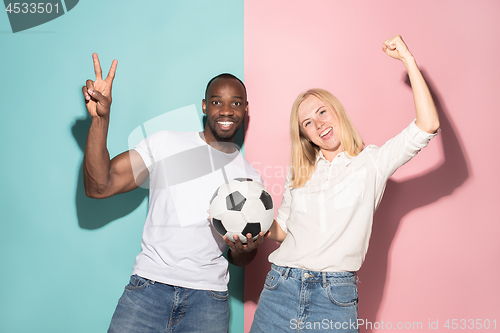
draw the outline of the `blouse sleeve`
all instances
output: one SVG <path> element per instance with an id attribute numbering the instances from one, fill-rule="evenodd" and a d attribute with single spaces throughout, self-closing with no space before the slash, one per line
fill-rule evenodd
<path id="1" fill-rule="evenodd" d="M 290 214 L 291 193 L 290 186 L 291 182 L 290 180 L 291 176 L 290 169 L 289 169 L 285 183 L 284 187 L 284 191 L 283 195 L 282 202 L 278 210 L 278 214 L 276 218 L 276 220 L 280 226 L 283 231 L 287 232 L 287 230 L 286 223 Z"/>
<path id="2" fill-rule="evenodd" d="M 396 170 L 417 155 L 420 150 L 427 146 L 431 139 L 437 135 L 437 133 L 431 134 L 428 133 L 419 129 L 414 120 L 411 124 L 395 137 L 389 140 L 382 146 L 378 148 L 371 146 L 376 152 L 372 155 L 380 176 L 384 179 L 387 179 L 393 175 Z"/>

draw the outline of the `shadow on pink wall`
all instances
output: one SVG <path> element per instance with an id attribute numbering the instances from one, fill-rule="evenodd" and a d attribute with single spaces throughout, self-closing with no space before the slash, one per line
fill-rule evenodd
<path id="1" fill-rule="evenodd" d="M 433 97 L 439 113 L 444 158 L 443 163 L 434 170 L 421 176 L 400 182 L 388 180 L 384 197 L 374 217 L 374 226 L 366 259 L 358 274 L 363 282 L 359 285 L 360 303 L 360 312 L 359 317 L 375 322 L 383 298 L 388 269 L 389 248 L 390 249 L 403 217 L 414 209 L 430 204 L 445 196 L 449 195 L 469 178 L 468 162 L 452 123 L 449 117 L 449 113 L 444 104 L 432 81 L 426 73 L 422 71 Z M 364 332 L 371 332 L 370 328 Z"/>
<path id="2" fill-rule="evenodd" d="M 426 73 L 422 71 L 433 97 L 440 116 L 441 134 L 444 156 L 442 164 L 432 171 L 418 177 L 400 182 L 392 180 L 388 181 L 384 197 L 374 217 L 374 227 L 366 260 L 358 274 L 362 282 L 359 286 L 360 302 L 360 318 L 375 322 L 384 296 L 384 287 L 386 282 L 388 270 L 389 249 L 390 249 L 403 217 L 414 209 L 430 204 L 451 193 L 465 182 L 469 176 L 467 159 L 443 102 L 432 81 Z M 277 248 L 277 243 L 267 240 L 260 248 L 256 259 L 246 267 L 245 282 L 245 301 L 257 304 L 259 296 L 263 286 L 266 275 L 270 268 L 270 264 L 267 260 L 268 255 Z M 245 318 L 248 326 L 248 320 L 252 318 Z M 410 86 L 408 79 L 405 83 Z M 368 333 L 372 330 L 363 330 Z"/>

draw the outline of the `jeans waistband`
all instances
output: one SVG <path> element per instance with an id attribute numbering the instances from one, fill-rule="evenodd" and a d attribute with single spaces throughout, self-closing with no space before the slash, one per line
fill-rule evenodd
<path id="1" fill-rule="evenodd" d="M 272 264 L 271 268 L 277 271 L 286 278 L 288 277 L 292 277 L 311 282 L 330 282 L 334 283 L 347 282 L 358 282 L 358 280 L 356 272 L 327 272 L 313 271 L 297 268 L 279 266 Z"/>

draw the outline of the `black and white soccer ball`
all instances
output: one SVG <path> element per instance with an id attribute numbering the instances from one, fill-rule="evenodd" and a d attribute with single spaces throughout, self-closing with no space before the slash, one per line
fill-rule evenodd
<path id="1" fill-rule="evenodd" d="M 259 182 L 245 178 L 236 178 L 220 186 L 214 194 L 210 202 L 210 220 L 215 230 L 220 234 L 225 237 L 234 242 L 233 235 L 237 235 L 243 244 L 247 242 L 246 236 L 249 232 L 255 241 L 260 231 L 265 233 L 271 227 L 274 217 L 274 207 L 272 197 Z"/>

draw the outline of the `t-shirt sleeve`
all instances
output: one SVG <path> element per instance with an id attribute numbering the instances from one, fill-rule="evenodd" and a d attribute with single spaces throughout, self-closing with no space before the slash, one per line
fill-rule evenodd
<path id="1" fill-rule="evenodd" d="M 427 146 L 431 139 L 439 133 L 430 134 L 418 128 L 414 120 L 411 124 L 395 137 L 389 140 L 382 146 L 378 148 L 375 147 L 373 156 L 375 164 L 381 176 L 386 179 L 393 175 L 396 170 L 417 155 L 419 151 Z"/>
<path id="2" fill-rule="evenodd" d="M 157 150 L 166 139 L 168 135 L 168 131 L 159 131 L 161 132 L 156 132 L 140 141 L 133 149 L 139 153 L 150 173 L 154 166 L 156 161 L 158 160 L 157 155 Z"/>

